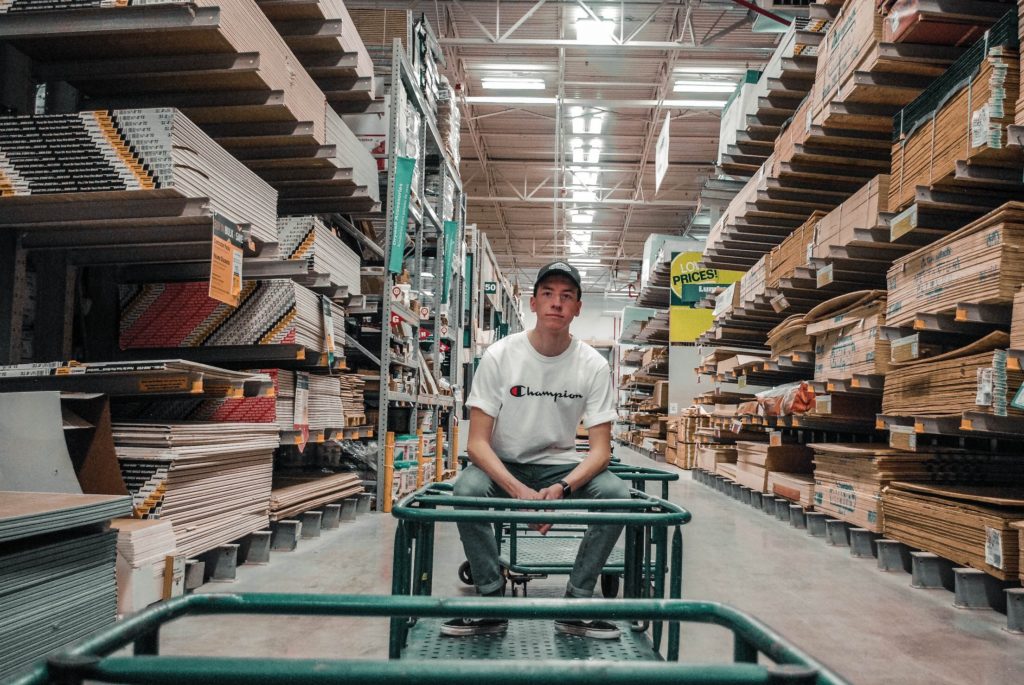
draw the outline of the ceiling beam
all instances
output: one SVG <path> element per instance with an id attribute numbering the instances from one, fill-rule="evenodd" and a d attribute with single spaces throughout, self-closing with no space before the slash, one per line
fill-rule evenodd
<path id="1" fill-rule="evenodd" d="M 714 58 L 716 62 L 720 59 L 732 62 L 745 62 L 760 56 L 766 59 L 773 53 L 775 47 L 747 47 L 689 46 L 670 41 L 632 41 L 621 43 L 586 42 L 575 39 L 523 38 L 498 38 L 494 40 L 486 37 L 443 37 L 438 39 L 442 46 L 465 47 L 497 47 L 515 50 L 529 50 L 535 48 L 563 48 L 620 54 L 634 52 L 673 52 L 681 58 Z M 744 55 L 738 59 L 736 55 Z"/>
<path id="2" fill-rule="evenodd" d="M 465 101 L 472 105 L 523 105 L 547 107 L 554 107 L 560 104 L 599 107 L 607 109 L 650 109 L 659 106 L 659 99 L 614 99 L 592 98 L 566 98 L 560 103 L 558 96 L 517 96 L 466 96 Z M 702 94 L 683 99 L 667 99 L 661 102 L 661 106 L 666 109 L 705 110 L 719 113 L 726 98 L 723 94 Z"/>
<path id="3" fill-rule="evenodd" d="M 602 205 L 625 206 L 635 205 L 667 207 L 682 209 L 697 207 L 698 201 L 643 200 L 639 199 L 614 199 L 606 198 L 593 201 L 582 201 L 574 200 L 570 197 L 556 197 L 552 196 L 544 197 L 492 196 L 476 196 L 470 195 L 466 198 L 470 203 L 477 202 L 499 202 L 509 204 L 541 204 L 572 205 L 579 208 L 584 209 L 590 206 Z"/>

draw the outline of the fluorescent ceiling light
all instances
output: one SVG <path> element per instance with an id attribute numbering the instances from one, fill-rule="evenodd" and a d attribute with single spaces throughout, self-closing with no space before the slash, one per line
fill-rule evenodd
<path id="1" fill-rule="evenodd" d="M 581 138 L 572 138 L 569 142 L 571 149 L 581 148 L 585 144 Z"/>
<path id="2" fill-rule="evenodd" d="M 592 212 L 585 212 L 581 211 L 570 214 L 570 222 L 574 224 L 590 224 L 593 222 L 594 216 Z M 589 242 L 589 233 L 588 235 L 587 242 Z"/>
<path id="3" fill-rule="evenodd" d="M 674 70 L 676 73 L 699 74 L 742 74 L 746 72 L 746 68 L 742 67 L 714 66 L 686 66 L 682 67 L 678 67 Z"/>
<path id="4" fill-rule="evenodd" d="M 602 259 L 598 258 L 582 257 L 578 257 L 574 256 L 569 259 L 570 264 L 581 264 L 596 265 L 601 264 Z"/>
<path id="5" fill-rule="evenodd" d="M 614 38 L 615 22 L 606 20 L 598 21 L 588 17 L 585 19 L 578 19 L 575 23 L 577 41 L 587 43 L 597 43 L 614 44 Z"/>
<path id="6" fill-rule="evenodd" d="M 600 148 L 592 147 L 587 151 L 586 161 L 591 164 L 598 164 L 600 160 L 601 150 Z"/>
<path id="7" fill-rule="evenodd" d="M 584 117 L 577 117 L 572 120 L 572 130 L 573 134 L 579 135 L 587 133 L 587 123 Z"/>
<path id="8" fill-rule="evenodd" d="M 706 100 L 684 99 L 678 100 L 667 100 L 663 103 L 663 107 L 676 108 L 715 109 L 719 109 L 724 107 L 727 101 L 725 100 Z"/>
<path id="9" fill-rule="evenodd" d="M 572 159 L 574 164 L 579 164 L 583 163 L 587 161 L 586 156 L 586 151 L 582 147 L 578 147 L 573 149 L 572 154 Z"/>
<path id="10" fill-rule="evenodd" d="M 492 63 L 477 65 L 470 68 L 489 71 L 531 72 L 552 72 L 557 70 L 555 66 L 536 63 Z"/>
<path id="11" fill-rule="evenodd" d="M 599 138 L 592 138 L 589 143 L 590 147 L 599 149 L 603 147 L 603 141 Z"/>
<path id="12" fill-rule="evenodd" d="M 590 190 L 573 190 L 572 193 L 573 200 L 579 202 L 597 202 L 597 196 L 595 192 Z"/>
<path id="13" fill-rule="evenodd" d="M 590 120 L 589 128 L 587 132 L 591 135 L 598 135 L 601 133 L 603 122 L 603 115 L 598 114 L 593 116 Z"/>
<path id="14" fill-rule="evenodd" d="M 482 81 L 483 88 L 488 89 L 521 90 L 543 90 L 545 87 L 545 83 L 542 79 L 522 78 L 484 78 Z"/>
<path id="15" fill-rule="evenodd" d="M 736 84 L 706 81 L 682 80 L 674 82 L 674 92 L 705 93 L 732 93 L 736 88 Z"/>

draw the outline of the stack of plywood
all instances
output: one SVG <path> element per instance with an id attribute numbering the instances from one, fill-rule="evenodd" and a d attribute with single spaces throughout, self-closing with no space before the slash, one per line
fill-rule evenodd
<path id="1" fill-rule="evenodd" d="M 132 496 L 135 518 L 170 520 L 173 526 L 178 552 L 190 557 L 242 537 L 267 526 L 274 450 L 279 446 L 278 427 L 272 424 L 169 423 L 165 424 L 114 424 L 114 440 L 123 478 Z"/>
<path id="2" fill-rule="evenodd" d="M 1007 12 L 1007 3 L 999 1 L 971 0 L 961 0 L 954 2 L 939 0 L 894 0 L 884 21 L 883 40 L 888 43 L 912 43 L 934 45 L 961 46 L 969 44 L 982 36 L 987 28 Z"/>
<path id="3" fill-rule="evenodd" d="M 338 376 L 326 376 L 318 374 L 309 374 L 309 426 L 311 430 L 324 430 L 330 428 L 340 428 L 346 426 L 341 397 L 340 382 Z"/>
<path id="4" fill-rule="evenodd" d="M 847 246 L 859 239 L 858 232 L 886 226 L 883 214 L 887 212 L 890 176 L 882 174 L 877 176 L 837 207 L 828 213 L 816 224 L 811 248 L 809 253 L 811 258 L 820 259 L 828 259 L 831 255 L 831 248 Z"/>
<path id="5" fill-rule="evenodd" d="M 366 424 L 366 408 L 364 396 L 366 382 L 359 374 L 345 374 L 340 377 L 341 396 L 346 425 L 353 426 L 359 426 Z"/>
<path id="6" fill-rule="evenodd" d="M 814 211 L 806 221 L 798 227 L 781 243 L 772 249 L 768 255 L 765 282 L 766 287 L 770 289 L 775 288 L 779 285 L 780 278 L 790 276 L 796 268 L 808 263 L 809 246 L 812 244 L 817 224 L 826 214 L 820 211 Z"/>
<path id="7" fill-rule="evenodd" d="M 912 325 L 916 314 L 953 312 L 960 303 L 1010 305 L 1024 280 L 1024 203 L 1010 202 L 935 242 L 896 260 L 888 273 L 888 302 L 885 318 L 888 326 Z"/>
<path id="8" fill-rule="evenodd" d="M 767 255 L 760 258 L 740 279 L 740 304 L 753 303 L 757 297 L 765 294 L 767 285 L 767 274 L 768 268 Z"/>
<path id="9" fill-rule="evenodd" d="M 736 463 L 737 457 L 737 452 L 736 447 L 732 445 L 716 444 L 703 444 L 697 450 L 697 464 L 699 468 L 713 473 L 717 471 L 717 465 L 721 463 Z"/>
<path id="10" fill-rule="evenodd" d="M 117 531 L 117 560 L 118 612 L 124 616 L 165 598 L 165 587 L 173 593 L 174 581 L 164 583 L 167 570 L 167 557 L 176 555 L 176 541 L 172 525 L 169 521 L 122 518 L 113 520 L 110 526 Z"/>
<path id="11" fill-rule="evenodd" d="M 1020 571 L 1019 532 L 1010 524 L 1024 520 L 1024 488 L 1004 486 L 949 486 L 896 481 L 883 491 L 883 507 L 885 514 L 883 530 L 886 537 L 897 540 L 915 548 L 934 553 L 953 562 L 981 570 L 1001 580 L 1016 580 Z"/>
<path id="12" fill-rule="evenodd" d="M 818 443 L 810 445 L 814 452 L 815 508 L 857 526 L 877 532 L 882 530 L 883 511 L 880 505 L 882 490 L 892 481 L 971 484 L 1024 483 L 1024 465 L 1014 456 L 939 447 L 923 448 L 913 452 L 898 450 L 881 444 L 845 443 Z"/>
<path id="13" fill-rule="evenodd" d="M 940 416 L 960 414 L 967 411 L 991 414 L 995 416 L 1024 416 L 1024 412 L 1011 406 L 1014 395 L 1024 382 L 1024 371 L 1008 369 L 1006 348 L 1009 343 L 1009 335 L 1003 332 L 995 332 L 977 342 L 953 351 L 933 357 L 904 363 L 894 363 L 886 378 L 882 408 L 884 414 L 894 416 Z"/>
<path id="14" fill-rule="evenodd" d="M 807 334 L 815 339 L 815 380 L 849 379 L 858 374 L 884 374 L 888 369 L 890 357 L 889 342 L 880 336 L 880 327 L 885 324 L 885 291 L 861 291 L 838 296 L 814 308 L 806 316 Z"/>
<path id="15" fill-rule="evenodd" d="M 736 445 L 737 459 L 736 482 L 760 492 L 768 492 L 768 473 L 777 472 L 791 474 L 810 474 L 812 470 L 812 451 L 803 445 L 786 445 L 771 446 L 767 443 L 743 441 L 737 441 Z"/>
<path id="16" fill-rule="evenodd" d="M 305 260 L 309 265 L 311 274 L 327 277 L 332 285 L 347 287 L 348 294 L 360 294 L 360 274 L 361 262 L 360 257 L 343 242 L 318 216 L 301 216 L 299 217 L 279 217 L 277 230 L 279 238 L 278 257 L 287 260 Z"/>
<path id="17" fill-rule="evenodd" d="M 813 352 L 814 347 L 812 338 L 807 334 L 807 325 L 803 315 L 794 315 L 789 317 L 769 332 L 767 342 L 771 350 L 772 357 L 776 359 L 785 356 L 800 353 L 808 353 Z"/>
<path id="18" fill-rule="evenodd" d="M 325 476 L 320 474 L 275 475 L 270 500 L 270 520 L 277 521 L 361 493 L 363 489 L 362 482 L 356 473 L 340 473 Z"/>
<path id="19" fill-rule="evenodd" d="M 1024 286 L 1015 293 L 1013 301 L 1012 318 L 1010 338 L 1010 347 L 1014 349 L 1024 349 Z"/>
<path id="20" fill-rule="evenodd" d="M 772 471 L 768 473 L 767 486 L 767 491 L 779 497 L 789 500 L 806 508 L 812 508 L 814 500 L 815 484 L 814 478 L 806 474 L 791 473 Z"/>
<path id="21" fill-rule="evenodd" d="M 989 48 L 978 72 L 968 81 L 947 82 L 942 79 L 922 94 L 920 100 L 923 104 L 913 103 L 896 117 L 899 136 L 893 147 L 889 207 L 894 212 L 913 203 L 917 186 L 932 186 L 955 177 L 958 162 L 992 166 L 1016 166 L 1021 158 L 1018 150 L 1008 149 L 1008 127 L 1014 123 L 1015 104 L 1019 94 L 1019 56 L 1017 50 L 1002 46 Z M 922 111 L 933 101 L 935 108 L 933 112 Z"/>

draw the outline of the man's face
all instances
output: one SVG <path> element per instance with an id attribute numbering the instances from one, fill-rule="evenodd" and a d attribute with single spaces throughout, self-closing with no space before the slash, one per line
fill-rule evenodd
<path id="1" fill-rule="evenodd" d="M 554 275 L 546 278 L 536 287 L 536 294 L 530 298 L 531 311 L 537 315 L 537 328 L 555 332 L 568 329 L 573 319 L 578 316 L 581 310 L 582 304 L 578 296 L 578 289 L 571 279 L 563 276 Z"/>

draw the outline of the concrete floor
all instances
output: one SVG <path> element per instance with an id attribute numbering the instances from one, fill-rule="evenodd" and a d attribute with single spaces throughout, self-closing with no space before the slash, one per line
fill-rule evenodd
<path id="1" fill-rule="evenodd" d="M 687 478 L 672 484 L 670 498 L 691 510 L 694 520 L 684 528 L 684 597 L 726 602 L 759 618 L 855 684 L 1024 684 L 1024 637 L 1005 633 L 1005 616 L 991 611 L 955 610 L 950 591 L 911 589 L 909 574 L 880 572 L 872 560 L 851 558 L 846 548 L 835 548 Z M 241 568 L 234 583 L 204 585 L 202 592 L 389 593 L 394 520 L 388 515 L 368 514 L 314 540 L 302 541 L 295 553 L 273 553 L 270 565 Z M 187 619 L 168 626 L 163 635 L 163 651 L 167 654 L 376 657 L 386 657 L 387 627 L 384 620 L 246 616 Z M 451 596 L 471 594 L 456 578 L 456 568 L 464 557 L 454 526 L 439 526 L 437 532 L 434 593 Z M 719 628 L 699 626 L 685 629 L 683 648 L 686 661 L 730 661 L 731 643 Z M 564 578 L 533 582 L 530 596 L 558 595 L 564 586 Z M 652 465 L 652 461 L 618 446 L 615 451 L 624 461 Z"/>

